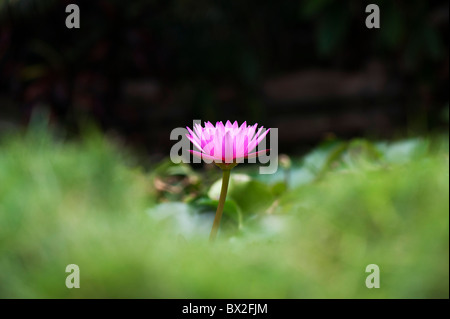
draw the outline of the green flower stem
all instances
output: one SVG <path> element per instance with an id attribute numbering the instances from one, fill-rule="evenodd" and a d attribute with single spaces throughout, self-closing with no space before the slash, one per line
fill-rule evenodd
<path id="1" fill-rule="evenodd" d="M 209 239 L 212 243 L 215 240 L 220 224 L 221 219 L 223 212 L 224 207 L 228 188 L 229 180 L 230 176 L 231 168 L 222 168 L 223 174 L 221 191 L 218 206 Z"/>

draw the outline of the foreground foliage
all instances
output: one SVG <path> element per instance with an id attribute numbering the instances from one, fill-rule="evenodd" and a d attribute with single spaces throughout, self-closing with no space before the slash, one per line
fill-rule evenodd
<path id="1" fill-rule="evenodd" d="M 257 168 L 238 166 L 231 182 L 218 241 L 212 246 L 207 240 L 217 202 L 220 169 L 197 171 L 186 165 L 163 162 L 144 172 L 131 157 L 97 135 L 90 135 L 81 142 L 59 142 L 44 133 L 5 139 L 0 146 L 0 298 L 75 297 L 188 298 L 412 298 L 430 297 L 448 298 L 449 183 L 448 142 L 415 139 L 390 143 L 371 143 L 364 140 L 327 142 L 303 158 L 284 162 L 275 175 L 257 175 Z M 378 264 L 381 272 L 381 289 L 368 289 L 365 285 L 367 264 Z M 81 289 L 66 289 L 67 264 L 78 264 L 81 275 Z"/>

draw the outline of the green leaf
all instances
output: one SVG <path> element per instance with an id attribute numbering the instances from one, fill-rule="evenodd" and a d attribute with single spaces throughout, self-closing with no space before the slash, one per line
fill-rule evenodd
<path id="1" fill-rule="evenodd" d="M 234 220 L 238 225 L 239 228 L 242 228 L 243 224 L 242 212 L 238 204 L 232 199 L 228 199 L 225 201 L 223 213 L 227 216 Z M 195 202 L 196 205 L 212 207 L 215 211 L 216 210 L 219 203 L 219 201 L 208 198 L 201 198 Z"/>
<path id="2" fill-rule="evenodd" d="M 167 227 L 176 233 L 186 236 L 192 236 L 198 234 L 205 234 L 209 233 L 210 226 L 210 220 L 205 218 L 200 214 L 195 213 L 192 206 L 188 204 L 180 202 L 168 202 L 159 204 L 149 209 L 147 212 L 150 217 L 162 227 Z"/>
<path id="3" fill-rule="evenodd" d="M 259 181 L 253 180 L 247 175 L 241 174 L 233 174 L 232 172 L 230 179 L 227 197 L 233 199 L 239 206 L 244 214 L 253 214 L 258 213 L 269 207 L 274 198 L 271 187 Z M 220 195 L 221 186 L 222 180 L 220 179 L 213 184 L 209 190 L 208 195 L 211 199 L 218 200 Z"/>
<path id="4" fill-rule="evenodd" d="M 417 158 L 423 156 L 427 153 L 429 146 L 429 142 L 425 140 L 419 138 L 410 139 L 396 142 L 389 144 L 379 144 L 378 147 L 383 154 L 384 160 L 390 163 L 403 163 L 408 162 Z"/>
<path id="5" fill-rule="evenodd" d="M 287 189 L 286 183 L 284 182 L 278 182 L 271 186 L 272 192 L 275 196 L 279 196 L 283 194 Z"/>
<path id="6" fill-rule="evenodd" d="M 232 192 L 235 187 L 239 187 L 248 183 L 251 179 L 248 175 L 244 174 L 235 174 L 231 173 L 228 189 L 228 195 Z M 220 179 L 213 183 L 213 184 L 208 192 L 208 196 L 212 199 L 217 200 L 219 199 L 222 185 L 222 179 Z"/>

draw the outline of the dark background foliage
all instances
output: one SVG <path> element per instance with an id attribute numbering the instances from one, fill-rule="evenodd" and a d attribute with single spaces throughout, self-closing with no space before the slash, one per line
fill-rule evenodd
<path id="1" fill-rule="evenodd" d="M 66 6 L 73 1 L 41 0 L 0 0 L 0 298 L 447 298 L 449 294 L 449 272 L 448 1 L 376 1 L 381 11 L 381 29 L 366 29 L 366 1 L 308 0 L 304 1 L 106 0 L 77 1 L 81 11 L 81 29 L 66 29 Z M 172 143 L 168 136 L 173 128 L 192 124 L 192 119 L 245 121 L 279 129 L 279 166 L 275 174 L 261 174 L 259 165 L 237 165 L 231 175 L 217 242 L 211 246 L 207 240 L 217 208 L 222 183 L 220 169 L 208 164 L 198 171 L 192 164 L 176 164 L 167 157 Z M 65 268 L 72 263 L 81 268 L 81 289 L 67 289 Z M 381 288 L 367 289 L 367 264 L 380 266 Z"/>
<path id="2" fill-rule="evenodd" d="M 175 127 L 191 125 L 193 119 L 246 121 L 279 128 L 280 151 L 301 151 L 330 136 L 343 138 L 359 136 L 378 138 L 390 138 L 411 134 L 421 134 L 448 127 L 448 73 L 449 67 L 448 1 L 325 1 L 224 1 L 184 0 L 160 1 L 142 0 L 124 1 L 0 0 L 0 133 L 27 124 L 36 110 L 48 110 L 53 123 L 64 128 L 71 135 L 77 135 L 85 120 L 94 121 L 106 132 L 113 132 L 135 147 L 155 155 L 166 154 L 171 144 L 169 133 Z M 381 29 L 367 29 L 365 7 L 370 2 L 379 4 L 381 15 Z M 81 29 L 67 29 L 65 7 L 71 3 L 78 3 L 81 14 Z"/>

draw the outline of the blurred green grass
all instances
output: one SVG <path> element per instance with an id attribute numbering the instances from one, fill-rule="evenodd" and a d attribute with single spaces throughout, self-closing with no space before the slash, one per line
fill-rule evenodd
<path id="1" fill-rule="evenodd" d="M 33 132 L 27 135 L 5 138 L 0 145 L 0 298 L 449 298 L 449 184 L 448 137 L 409 140 L 392 143 L 373 143 L 363 140 L 328 142 L 301 159 L 292 159 L 292 166 L 282 168 L 274 175 L 257 175 L 257 165 L 238 167 L 232 173 L 232 181 L 219 239 L 213 246 L 207 240 L 215 209 L 219 169 L 194 171 L 187 165 L 162 162 L 145 171 L 124 151 L 99 134 L 91 133 L 78 142 L 63 142 L 43 132 Z M 368 290 L 365 285 L 367 264 L 376 264 L 380 267 L 381 288 Z M 80 289 L 68 289 L 65 285 L 67 264 L 77 264 L 80 268 Z"/>

